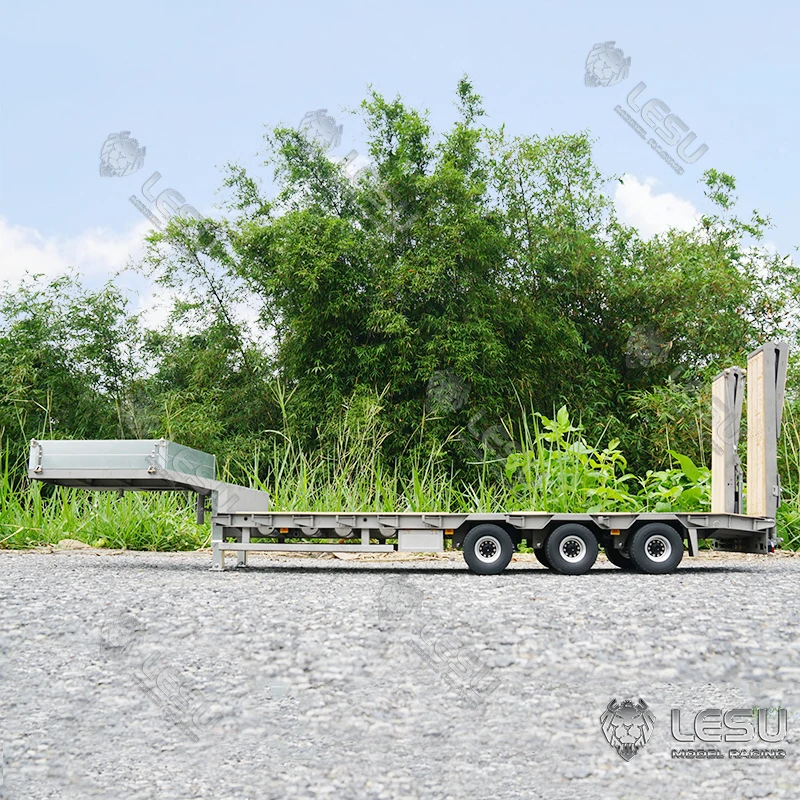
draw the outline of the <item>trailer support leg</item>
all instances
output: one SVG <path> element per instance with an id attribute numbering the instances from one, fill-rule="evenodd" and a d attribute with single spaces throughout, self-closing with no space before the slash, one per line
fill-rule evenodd
<path id="1" fill-rule="evenodd" d="M 224 552 L 221 548 L 223 541 L 223 527 L 217 523 L 212 520 L 212 564 L 211 571 L 224 571 Z M 217 507 L 217 500 L 215 492 L 212 496 L 212 503 L 213 513 L 216 513 Z"/>
<path id="2" fill-rule="evenodd" d="M 247 566 L 247 551 L 243 550 L 237 551 L 237 568 L 242 568 Z M 250 528 L 243 528 L 241 538 L 242 544 L 250 544 L 251 530 Z"/>
<path id="3" fill-rule="evenodd" d="M 699 550 L 697 528 L 688 528 L 688 534 L 687 541 L 689 556 L 692 557 L 697 557 Z"/>

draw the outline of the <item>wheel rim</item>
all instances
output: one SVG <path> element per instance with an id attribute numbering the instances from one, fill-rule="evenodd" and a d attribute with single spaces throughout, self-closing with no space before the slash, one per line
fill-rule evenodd
<path id="1" fill-rule="evenodd" d="M 559 552 L 562 558 L 568 562 L 572 563 L 576 563 L 582 560 L 585 556 L 587 552 L 586 543 L 578 536 L 571 535 L 564 538 L 559 547 Z"/>
<path id="2" fill-rule="evenodd" d="M 647 539 L 644 549 L 648 559 L 654 562 L 659 563 L 667 561 L 670 557 L 672 553 L 672 545 L 668 538 L 660 534 L 655 534 Z"/>
<path id="3" fill-rule="evenodd" d="M 496 562 L 500 558 L 502 550 L 501 545 L 498 539 L 492 536 L 487 535 L 482 537 L 475 543 L 474 551 L 477 558 L 482 562 L 487 564 Z"/>

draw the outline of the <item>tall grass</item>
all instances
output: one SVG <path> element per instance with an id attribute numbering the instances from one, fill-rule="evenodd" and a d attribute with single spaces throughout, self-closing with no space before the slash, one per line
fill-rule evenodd
<path id="1" fill-rule="evenodd" d="M 782 487 L 782 503 L 778 510 L 778 534 L 783 538 L 782 547 L 794 550 L 800 550 L 800 417 L 797 402 L 785 404 L 779 447 L 779 458 Z"/>
<path id="2" fill-rule="evenodd" d="M 63 539 L 73 539 L 98 547 L 143 550 L 193 550 L 208 545 L 209 530 L 193 523 L 194 502 L 182 494 L 171 494 L 130 492 L 121 497 L 109 492 L 91 492 L 59 487 L 52 488 L 33 482 L 21 490 L 13 488 L 10 474 L 5 470 L 0 476 L 0 548 L 19 547 L 54 544 Z"/>
<path id="3" fill-rule="evenodd" d="M 710 471 L 671 451 L 671 467 L 638 476 L 631 474 L 617 441 L 589 443 L 563 408 L 551 419 L 538 414 L 522 415 L 516 424 L 506 423 L 510 441 L 515 442 L 514 452 L 502 459 L 486 451 L 467 469 L 455 474 L 446 455 L 448 441 L 410 459 L 410 466 L 401 468 L 380 458 L 382 436 L 376 409 L 369 409 L 355 420 L 346 420 L 315 453 L 304 452 L 281 432 L 271 432 L 247 469 L 252 487 L 269 491 L 274 509 L 307 512 L 346 510 L 382 512 L 503 512 L 528 510 L 554 512 L 639 511 L 699 511 L 710 507 Z M 15 473 L 7 458 L 0 473 L 0 547 L 28 547 L 72 538 L 95 546 L 144 550 L 192 550 L 209 544 L 209 525 L 195 525 L 192 499 L 181 494 L 97 493 L 12 480 Z M 800 513 L 797 506 L 797 489 L 800 484 L 800 432 L 795 414 L 787 413 L 781 454 L 787 494 L 779 516 L 784 545 L 800 550 Z"/>

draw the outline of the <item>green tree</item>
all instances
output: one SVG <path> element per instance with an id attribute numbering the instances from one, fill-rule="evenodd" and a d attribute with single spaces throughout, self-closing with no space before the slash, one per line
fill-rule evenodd
<path id="1" fill-rule="evenodd" d="M 735 216 L 734 178 L 711 169 L 703 178 L 711 210 L 691 232 L 671 231 L 646 241 L 616 218 L 585 133 L 515 138 L 486 126 L 482 100 L 465 77 L 456 92 L 457 118 L 450 130 L 435 136 L 426 115 L 372 91 L 359 109 L 368 133 L 371 167 L 353 179 L 314 142 L 292 129 L 277 128 L 266 135 L 266 161 L 279 190 L 272 200 L 255 177 L 239 166 L 230 166 L 225 182 L 229 212 L 225 220 L 174 220 L 166 231 L 152 236 L 149 266 L 162 281 L 187 293 L 192 307 L 206 309 L 238 365 L 231 367 L 243 388 L 236 407 L 248 425 L 258 427 L 245 405 L 277 380 L 291 396 L 291 414 L 279 418 L 304 447 L 315 448 L 354 397 L 379 399 L 388 432 L 383 448 L 392 458 L 408 453 L 412 441 L 421 447 L 446 440 L 453 429 L 466 428 L 473 438 L 529 404 L 547 414 L 565 402 L 595 440 L 611 424 L 640 469 L 664 458 L 668 433 L 671 446 L 689 448 L 691 457 L 702 459 L 707 420 L 701 415 L 696 383 L 770 336 L 792 333 L 797 306 L 797 274 L 793 264 L 759 244 L 770 221 L 756 213 L 747 223 Z M 468 401 L 451 412 L 425 416 L 429 380 L 440 371 L 452 372 L 468 389 Z M 245 290 L 250 293 L 271 346 L 261 351 L 229 317 L 233 300 Z M 217 400 L 219 435 L 231 430 L 224 404 Z M 458 464 L 475 450 L 460 448 L 463 437 L 450 448 Z M 256 418 L 270 419 L 278 410 L 256 405 Z"/>
<path id="2" fill-rule="evenodd" d="M 84 290 L 77 276 L 69 275 L 48 282 L 40 276 L 31 277 L 14 289 L 7 287 L 0 293 L 0 431 L 14 452 L 14 460 L 20 459 L 28 439 L 35 436 L 90 438 L 111 438 L 136 432 L 135 415 L 130 415 L 128 393 L 137 375 L 138 319 L 127 311 L 128 302 L 112 283 L 97 291 Z"/>

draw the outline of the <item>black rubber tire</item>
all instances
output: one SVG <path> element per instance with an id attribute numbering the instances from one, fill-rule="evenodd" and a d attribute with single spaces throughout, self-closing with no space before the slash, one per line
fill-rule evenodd
<path id="1" fill-rule="evenodd" d="M 631 559 L 620 550 L 614 548 L 612 543 L 605 545 L 604 550 L 605 554 L 609 561 L 615 566 L 621 569 L 628 571 L 637 570 L 636 566 Z"/>
<path id="2" fill-rule="evenodd" d="M 503 571 L 510 561 L 515 549 L 512 539 L 508 532 L 499 526 L 491 524 L 481 524 L 471 529 L 464 539 L 463 546 L 464 558 L 470 570 L 476 574 L 489 575 L 497 574 Z"/>
<path id="3" fill-rule="evenodd" d="M 649 523 L 634 532 L 628 542 L 628 551 L 631 559 L 639 571 L 650 574 L 666 574 L 674 571 L 682 560 L 684 549 L 682 536 L 672 527 L 663 523 Z"/>
<path id="4" fill-rule="evenodd" d="M 533 552 L 535 557 L 540 564 L 549 570 L 553 569 L 547 558 L 544 545 L 539 548 L 534 548 Z"/>
<path id="5" fill-rule="evenodd" d="M 597 539 L 590 529 L 577 523 L 568 523 L 560 526 L 550 533 L 545 542 L 545 555 L 553 570 L 562 574 L 578 575 L 588 572 L 596 561 L 598 550 Z M 580 547 L 578 540 L 583 543 L 582 554 L 578 560 L 571 560 L 562 553 L 562 546 L 568 539 L 567 546 Z"/>

